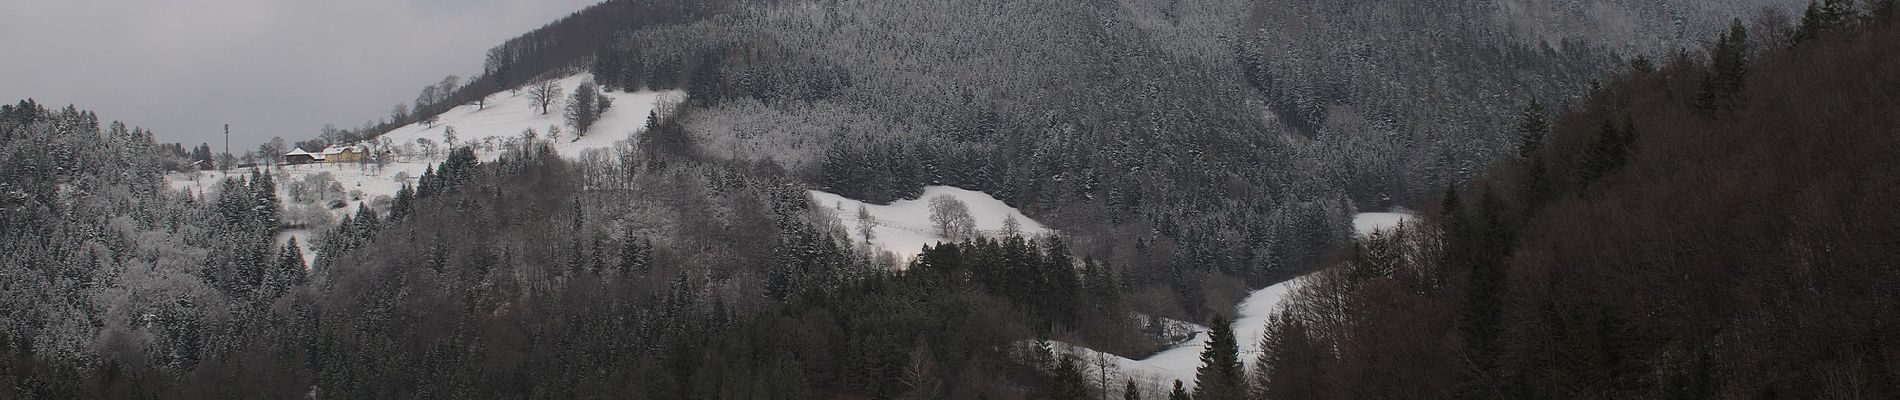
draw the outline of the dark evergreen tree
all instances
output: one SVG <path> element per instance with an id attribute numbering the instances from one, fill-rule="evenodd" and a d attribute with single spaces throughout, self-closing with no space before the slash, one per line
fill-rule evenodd
<path id="1" fill-rule="evenodd" d="M 254 170 L 251 175 L 249 189 L 249 194 L 252 198 L 252 211 L 255 222 L 262 231 L 268 236 L 274 236 L 278 229 L 281 206 L 272 174 L 266 171 Z"/>
<path id="2" fill-rule="evenodd" d="M 1748 45 L 1747 31 L 1738 18 L 1732 22 L 1729 31 L 1721 35 L 1711 53 L 1711 72 L 1703 81 L 1701 91 L 1697 98 L 1697 108 L 1706 115 L 1712 115 L 1717 112 L 1732 109 L 1736 106 L 1748 72 Z"/>
<path id="3" fill-rule="evenodd" d="M 302 285 L 308 281 L 305 261 L 296 237 L 289 238 L 280 251 L 274 269 L 268 274 L 266 279 L 268 291 L 267 299 L 282 295 L 286 290 Z"/>
<path id="4" fill-rule="evenodd" d="M 1587 148 L 1584 161 L 1581 167 L 1579 182 L 1586 186 L 1622 167 L 1627 161 L 1630 148 L 1637 138 L 1632 120 L 1626 119 L 1621 129 L 1609 121 L 1604 122 L 1598 136 Z"/>
<path id="5" fill-rule="evenodd" d="M 623 230 L 621 239 L 620 257 L 616 265 L 619 272 L 623 274 L 637 274 L 646 272 L 649 268 L 652 246 L 649 240 L 636 234 L 630 226 Z"/>
<path id="6" fill-rule="evenodd" d="M 688 98 L 692 105 L 699 107 L 708 107 L 722 102 L 726 93 L 726 78 L 716 51 L 703 56 L 698 64 L 693 68 L 687 92 Z"/>
<path id="7" fill-rule="evenodd" d="M 1518 157 L 1527 157 L 1541 146 L 1550 130 L 1550 122 L 1546 110 L 1534 97 L 1530 103 L 1520 115 L 1520 122 L 1517 128 L 1518 144 Z"/>
<path id="8" fill-rule="evenodd" d="M 1123 396 L 1123 400 L 1141 400 L 1141 396 L 1133 379 L 1129 379 L 1125 381 Z"/>
<path id="9" fill-rule="evenodd" d="M 1071 356 L 1060 356 L 1052 375 L 1049 391 L 1049 399 L 1054 400 L 1088 400 L 1087 378 L 1083 375 Z"/>
<path id="10" fill-rule="evenodd" d="M 415 211 L 416 195 L 415 189 L 408 182 L 403 182 L 393 199 L 389 208 L 389 221 L 393 223 L 404 219 Z"/>
<path id="11" fill-rule="evenodd" d="M 1488 186 L 1483 192 L 1472 214 L 1459 214 L 1451 225 L 1456 230 L 1448 232 L 1446 254 L 1452 266 L 1469 269 L 1469 281 L 1464 298 L 1459 328 L 1470 351 L 1482 360 L 1487 359 L 1495 343 L 1503 307 L 1500 301 L 1506 276 L 1504 259 L 1511 251 L 1511 228 L 1504 219 L 1507 211 L 1502 201 Z"/>
<path id="12" fill-rule="evenodd" d="M 1189 394 L 1189 392 L 1184 389 L 1183 382 L 1177 379 L 1173 383 L 1173 388 L 1169 395 L 1169 400 L 1193 400 L 1193 396 Z"/>
<path id="13" fill-rule="evenodd" d="M 1238 345 L 1230 322 L 1224 315 L 1216 314 L 1210 325 L 1209 341 L 1201 356 L 1201 365 L 1196 372 L 1196 386 L 1194 398 L 1200 400 L 1245 400 L 1249 392 L 1243 378 L 1243 369 L 1238 357 Z"/>
<path id="14" fill-rule="evenodd" d="M 1799 25 L 1793 35 L 1792 41 L 1798 45 L 1812 40 L 1824 34 L 1842 29 L 1852 22 L 1858 13 L 1853 0 L 1810 0 Z"/>

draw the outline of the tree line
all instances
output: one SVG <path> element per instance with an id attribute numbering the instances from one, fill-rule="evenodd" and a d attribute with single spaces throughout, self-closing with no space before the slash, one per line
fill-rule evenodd
<path id="1" fill-rule="evenodd" d="M 1737 21 L 1715 41 L 1706 60 L 1677 55 L 1658 66 L 1640 61 L 1577 106 L 1554 114 L 1547 130 L 1522 132 L 1539 143 L 1472 183 L 1448 189 L 1419 223 L 1371 236 L 1338 257 L 1328 268 L 1305 281 L 1285 312 L 1272 318 L 1253 385 L 1262 398 L 1344 398 L 1413 395 L 1474 398 L 1590 398 L 1881 397 L 1894 395 L 1892 302 L 1883 289 L 1900 280 L 1888 263 L 1898 255 L 1883 241 L 1895 216 L 1880 205 L 1897 174 L 1885 164 L 1893 144 L 1893 111 L 1895 77 L 1884 73 L 1900 62 L 1888 48 L 1900 40 L 1891 5 L 1874 4 L 1839 18 L 1805 19 L 1794 32 L 1822 32 L 1785 41 L 1787 47 L 1759 48 L 1756 34 Z"/>

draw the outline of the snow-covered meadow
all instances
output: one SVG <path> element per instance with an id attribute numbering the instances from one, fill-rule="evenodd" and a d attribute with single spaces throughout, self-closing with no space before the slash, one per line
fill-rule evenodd
<path id="1" fill-rule="evenodd" d="M 1100 352 L 1085 347 L 1053 341 L 1052 346 L 1059 350 L 1065 350 L 1086 362 L 1085 371 L 1089 376 L 1100 373 L 1103 362 L 1110 366 L 1110 373 L 1120 376 L 1117 382 L 1133 379 L 1140 386 L 1155 388 L 1168 386 L 1178 379 L 1189 389 L 1193 389 L 1196 369 L 1200 366 L 1200 355 L 1207 345 L 1209 338 L 1204 328 L 1192 339 L 1138 360 Z M 1267 319 L 1284 308 L 1283 301 L 1302 284 L 1304 278 L 1295 278 L 1290 280 L 1253 291 L 1237 306 L 1237 316 L 1232 325 L 1240 352 L 1240 357 L 1249 369 L 1253 368 L 1260 350 L 1260 343 L 1265 333 Z M 1406 212 L 1359 213 L 1352 218 L 1356 235 L 1363 238 L 1378 230 L 1390 229 L 1413 216 Z"/>
<path id="2" fill-rule="evenodd" d="M 555 138 L 555 149 L 565 157 L 578 157 L 588 151 L 609 149 L 631 138 L 646 126 L 649 115 L 685 98 L 680 91 L 604 92 L 600 94 L 614 102 L 588 134 L 577 137 L 565 123 L 561 112 L 564 100 L 551 105 L 544 116 L 522 89 L 490 94 L 483 105 L 471 104 L 458 106 L 438 116 L 434 123 L 420 123 L 399 127 L 371 141 L 374 147 L 391 150 L 390 158 L 381 163 L 324 163 L 259 167 L 268 169 L 274 178 L 287 227 L 278 237 L 280 242 L 296 236 L 307 259 L 316 257 L 311 240 L 314 232 L 332 225 L 336 220 L 366 204 L 379 208 L 406 183 L 413 186 L 426 169 L 444 160 L 451 140 L 443 134 L 452 128 L 455 132 L 453 145 L 473 147 L 482 161 L 499 158 L 503 144 L 531 128 L 544 140 L 555 126 L 563 133 Z M 224 178 L 250 175 L 256 168 L 237 168 L 228 172 L 206 171 L 167 174 L 168 187 L 200 197 L 214 196 Z M 584 73 L 557 80 L 567 94 L 592 76 Z M 323 149 L 302 149 L 315 152 Z"/>
<path id="3" fill-rule="evenodd" d="M 410 153 L 420 151 L 430 143 L 440 147 L 448 144 L 449 138 L 446 134 L 452 127 L 456 146 L 474 146 L 482 160 L 496 159 L 503 143 L 510 139 L 521 137 L 524 131 L 532 129 L 543 139 L 550 138 L 550 132 L 559 129 L 559 137 L 553 137 L 555 150 L 566 157 L 576 157 L 590 150 L 611 148 L 645 128 L 650 114 L 684 100 L 684 93 L 677 91 L 601 92 L 601 97 L 612 100 L 612 105 L 590 129 L 589 133 L 577 137 L 572 127 L 566 125 L 563 115 L 564 99 L 550 106 L 545 114 L 533 102 L 526 90 L 519 89 L 489 94 L 484 104 L 465 104 L 440 114 L 434 123 L 417 123 L 395 129 L 377 139 L 399 149 L 408 149 Z M 591 74 L 581 73 L 557 80 L 564 93 L 572 93 L 581 83 L 592 79 Z"/>
<path id="4" fill-rule="evenodd" d="M 929 186 L 919 198 L 894 201 L 887 205 L 872 204 L 826 192 L 814 190 L 808 192 L 816 205 L 835 215 L 855 241 L 865 243 L 859 217 L 859 208 L 863 207 L 875 222 L 871 230 L 872 238 L 868 243 L 874 250 L 892 252 L 900 260 L 907 260 L 919 253 L 925 245 L 932 245 L 945 240 L 931 220 L 929 199 L 942 195 L 949 196 L 965 203 L 979 233 L 984 235 L 997 236 L 1005 234 L 1005 220 L 1013 218 L 1017 221 L 1019 234 L 1032 237 L 1051 232 L 1044 225 L 1024 215 L 1017 209 L 985 193 L 946 186 Z"/>

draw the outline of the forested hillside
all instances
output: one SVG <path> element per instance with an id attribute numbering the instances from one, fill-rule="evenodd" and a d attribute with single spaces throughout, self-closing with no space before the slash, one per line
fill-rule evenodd
<path id="1" fill-rule="evenodd" d="M 1273 319 L 1254 383 L 1264 398 L 1353 398 L 1397 396 L 1488 398 L 1887 398 L 1900 394 L 1900 347 L 1895 346 L 1900 270 L 1894 269 L 1897 213 L 1888 204 L 1900 180 L 1893 158 L 1900 143 L 1900 30 L 1891 1 L 1859 11 L 1828 1 L 1810 11 L 1788 38 L 1773 38 L 1734 24 L 1703 57 L 1677 56 L 1660 65 L 1637 63 L 1574 109 L 1554 116 L 1547 139 L 1532 115 L 1518 156 L 1472 182 L 1447 192 L 1422 223 L 1371 238 L 1304 283 L 1285 313 Z"/>
<path id="2" fill-rule="evenodd" d="M 1892 313 L 1891 211 L 1876 207 L 1892 178 L 1893 29 L 1834 0 L 1810 6 L 1798 25 L 1762 6 L 1793 6 L 1792 0 L 1635 2 L 1290 0 L 819 0 L 815 1 L 611 0 L 494 47 L 478 77 L 449 77 L 358 129 L 327 130 L 304 145 L 356 144 L 393 131 L 419 139 L 446 110 L 538 97 L 536 124 L 565 97 L 540 82 L 597 81 L 606 91 L 684 90 L 682 104 L 658 106 L 627 141 L 594 141 L 576 155 L 531 129 L 514 139 L 488 132 L 483 155 L 442 128 L 448 156 L 383 201 L 360 201 L 314 229 L 314 261 L 280 235 L 289 224 L 270 167 L 220 180 L 218 192 L 174 193 L 160 180 L 187 152 L 72 106 L 54 110 L 26 100 L 0 113 L 0 398 L 896 398 L 1007 399 L 1157 398 L 1330 397 L 1737 397 L 1769 390 L 1795 398 L 1893 387 Z M 929 186 L 950 186 L 999 199 L 1055 232 L 1027 237 L 1014 230 L 952 236 L 905 259 L 860 244 L 812 191 L 873 203 L 918 197 Z M 1132 359 L 1186 342 L 1209 349 L 1197 383 L 1139 382 L 1050 348 L 1057 341 Z M 1247 372 L 1226 317 L 1249 290 L 1304 275 L 1297 301 L 1271 325 L 1259 370 Z M 1425 223 L 1371 238 L 1341 256 L 1355 212 L 1425 208 Z M 1184 342 L 1175 331 L 1210 324 Z"/>

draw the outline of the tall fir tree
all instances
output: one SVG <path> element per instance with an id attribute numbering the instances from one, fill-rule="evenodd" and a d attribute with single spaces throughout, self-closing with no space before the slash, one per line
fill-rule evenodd
<path id="1" fill-rule="evenodd" d="M 1169 400 L 1193 400 L 1193 396 L 1186 390 L 1184 388 L 1183 382 L 1177 379 L 1173 383 L 1173 388 L 1169 395 Z"/>
<path id="2" fill-rule="evenodd" d="M 293 237 L 286 241 L 285 245 L 279 252 L 275 267 L 266 277 L 270 297 L 281 296 L 285 291 L 308 282 L 306 266 L 297 238 Z"/>
<path id="3" fill-rule="evenodd" d="M 1058 361 L 1052 377 L 1050 392 L 1050 400 L 1088 400 L 1088 394 L 1087 378 L 1082 373 L 1072 357 L 1063 354 Z"/>
<path id="4" fill-rule="evenodd" d="M 1211 324 L 1208 343 L 1201 356 L 1201 366 L 1196 372 L 1196 386 L 1194 398 L 1198 400 L 1244 400 L 1249 393 L 1242 377 L 1242 366 L 1238 358 L 1238 345 L 1230 322 L 1224 315 L 1216 314 Z"/>
<path id="5" fill-rule="evenodd" d="M 1739 97 L 1746 79 L 1749 67 L 1749 47 L 1747 30 L 1740 20 L 1732 20 L 1730 29 L 1719 37 L 1711 53 L 1710 73 L 1703 81 L 1701 91 L 1697 98 L 1697 109 L 1706 115 L 1713 115 L 1718 112 L 1733 109 L 1739 102 Z"/>
<path id="6" fill-rule="evenodd" d="M 1518 141 L 1518 156 L 1527 157 L 1542 145 L 1551 128 L 1551 124 L 1546 110 L 1537 99 L 1533 98 L 1520 117 L 1520 123 L 1517 129 Z"/>

